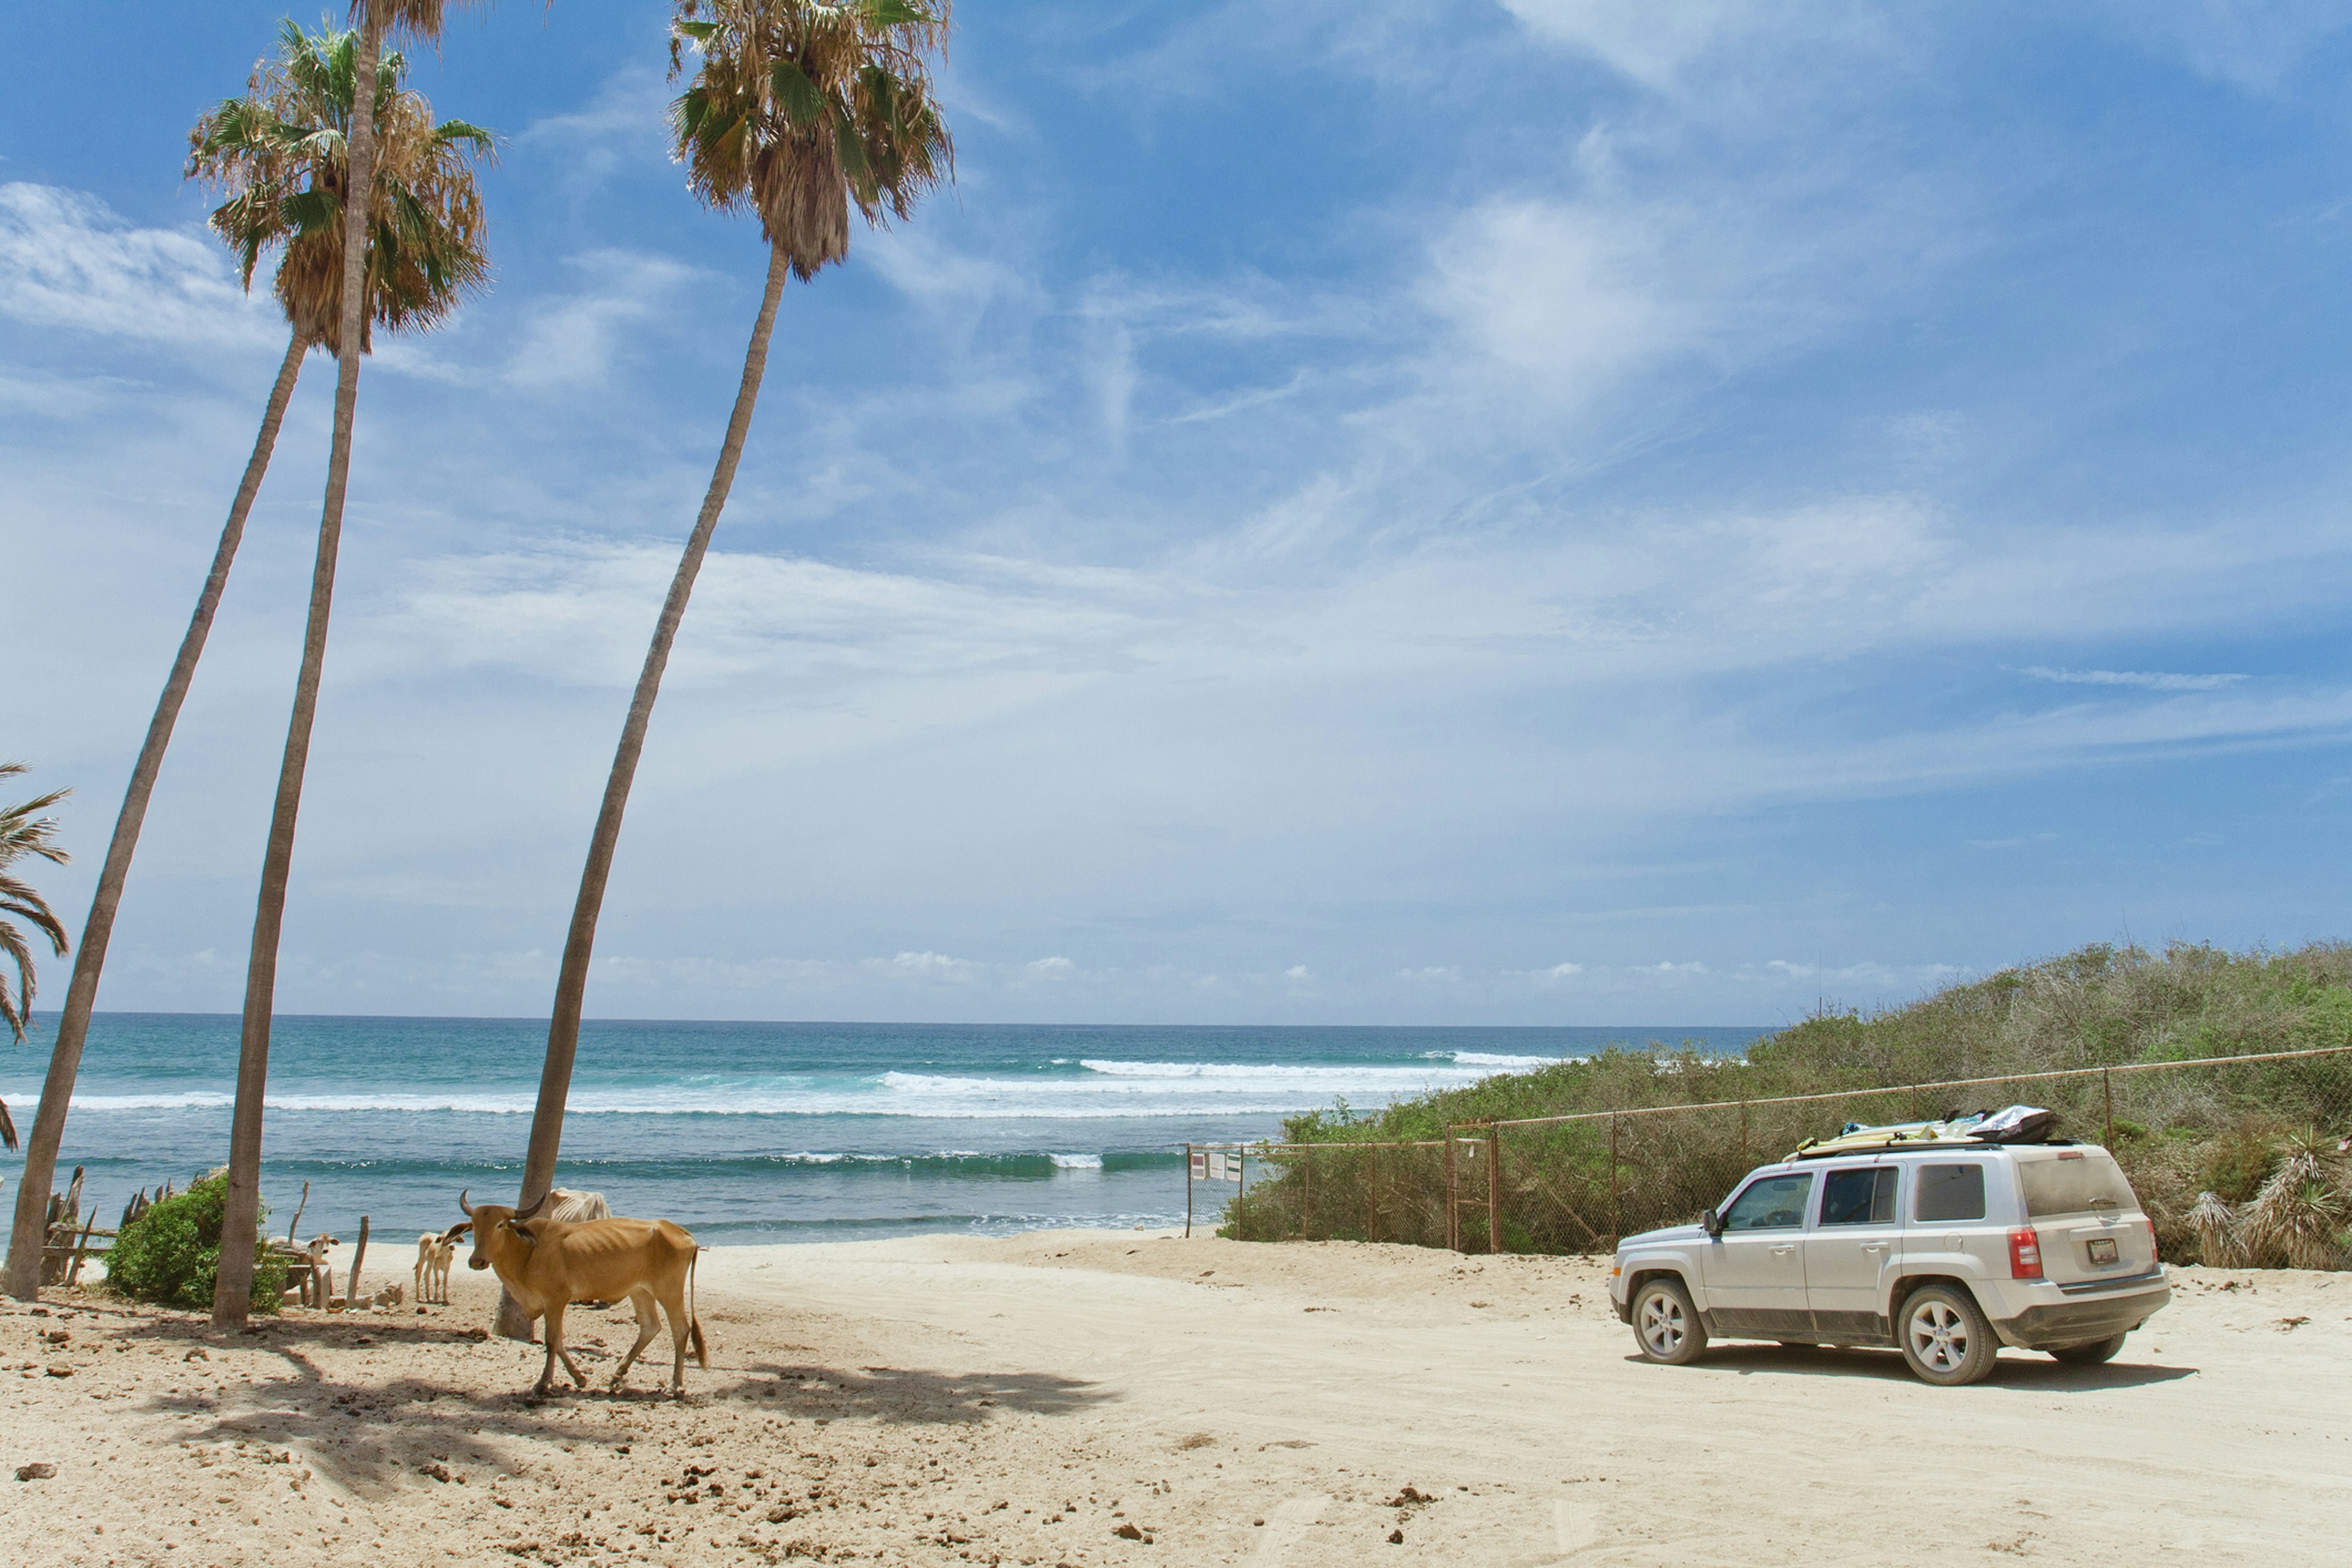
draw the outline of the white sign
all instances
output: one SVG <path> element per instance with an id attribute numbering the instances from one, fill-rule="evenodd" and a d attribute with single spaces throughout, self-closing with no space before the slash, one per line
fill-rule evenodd
<path id="1" fill-rule="evenodd" d="M 1240 1183 L 1243 1178 L 1241 1153 L 1237 1151 L 1212 1150 L 1195 1150 L 1191 1152 L 1191 1173 L 1193 1180 L 1198 1181 Z"/>

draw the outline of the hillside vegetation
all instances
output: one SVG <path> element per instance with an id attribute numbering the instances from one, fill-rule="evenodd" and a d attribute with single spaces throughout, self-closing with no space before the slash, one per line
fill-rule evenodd
<path id="1" fill-rule="evenodd" d="M 2352 1131 L 2352 1057 L 1980 1086 L 1915 1096 L 1895 1086 L 2352 1046 L 2352 943 L 2319 943 L 2280 953 L 2177 944 L 2161 952 L 2101 944 L 1997 973 L 1881 1012 L 1826 1011 L 1757 1043 L 1743 1059 L 1712 1058 L 1663 1043 L 1500 1077 L 1357 1115 L 1343 1104 L 1285 1121 L 1288 1140 L 1320 1146 L 1443 1139 L 1449 1125 L 1670 1106 L 1717 1109 L 1505 1131 L 1500 1180 L 1506 1248 L 1551 1251 L 1596 1247 L 1621 1232 L 1685 1219 L 1720 1196 L 1743 1171 L 1849 1121 L 1887 1121 L 2031 1101 L 2061 1110 L 2061 1134 L 2100 1141 L 2113 1120 L 2115 1145 L 2175 1258 L 2199 1251 L 2199 1194 L 2215 1194 L 2204 1212 L 2205 1251 L 2245 1260 L 2265 1250 L 2252 1232 L 2230 1240 L 2231 1215 L 2288 1167 L 2325 1210 L 2328 1193 L 2352 1211 L 2337 1142 Z M 1239 1235 L 1346 1235 L 1436 1243 L 1444 1237 L 1443 1151 L 1334 1149 L 1284 1160 L 1239 1210 Z M 1461 1194 L 1483 1201 L 1486 1181 L 1480 1150 L 1454 1145 Z M 1790 1107 L 1734 1104 L 1822 1093 L 1841 1098 Z"/>

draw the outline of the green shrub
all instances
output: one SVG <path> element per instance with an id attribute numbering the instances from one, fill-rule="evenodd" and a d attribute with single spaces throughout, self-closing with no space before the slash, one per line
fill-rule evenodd
<path id="1" fill-rule="evenodd" d="M 1232 1234 L 1254 1239 L 1339 1235 L 1437 1246 L 1446 1235 L 1446 1166 L 1442 1147 L 1376 1149 L 1375 1143 L 1436 1140 L 1477 1122 L 1687 1107 L 1690 1112 L 1506 1128 L 1496 1184 L 1512 1250 L 1580 1251 L 1601 1247 L 1617 1233 L 1685 1220 L 1721 1198 L 1746 1170 L 1853 1121 L 1895 1121 L 2026 1101 L 2057 1111 L 2061 1136 L 2111 1141 L 2167 1252 L 2195 1255 L 2199 1194 L 2211 1191 L 2231 1205 L 2251 1202 L 2276 1172 L 2288 1131 L 2305 1128 L 2330 1147 L 2352 1132 L 2352 1059 L 2225 1060 L 2352 1043 L 2352 942 L 2322 942 L 2283 952 L 2177 942 L 2160 953 L 2102 943 L 1951 986 L 1903 1006 L 1865 1014 L 1832 1005 L 1726 1060 L 1663 1041 L 1494 1078 L 1360 1112 L 1342 1106 L 1286 1119 L 1284 1139 L 1305 1147 L 1251 1160 L 1266 1176 L 1222 1217 Z M 1454 1176 L 1482 1251 L 1487 1174 L 1467 1145 L 1456 1144 Z M 2097 1073 L 2207 1058 L 2225 1064 L 2179 1071 Z M 1966 1079 L 1962 1088 L 1914 1094 L 1900 1086 Z M 2070 1079 L 2028 1077 L 2061 1069 L 2095 1069 Z"/>
<path id="2" fill-rule="evenodd" d="M 187 1191 L 156 1203 L 122 1228 L 107 1258 L 109 1286 L 119 1293 L 136 1300 L 193 1310 L 207 1310 L 213 1302 L 220 1258 L 226 1183 L 226 1172 L 217 1170 L 194 1182 Z M 288 1274 L 285 1262 L 268 1257 L 260 1236 L 256 1237 L 257 1258 L 250 1307 L 257 1312 L 276 1313 Z"/>
<path id="3" fill-rule="evenodd" d="M 2231 1204 L 2242 1204 L 2253 1198 L 2268 1178 L 2282 1149 L 2282 1141 L 2273 1131 L 2240 1122 L 2207 1147 L 2201 1172 L 2202 1189 L 2213 1192 Z"/>

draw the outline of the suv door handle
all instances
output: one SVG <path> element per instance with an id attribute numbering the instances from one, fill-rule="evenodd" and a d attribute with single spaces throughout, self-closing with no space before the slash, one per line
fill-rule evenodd
<path id="1" fill-rule="evenodd" d="M 1884 1252 L 1889 1248 L 1890 1243 L 1884 1241 L 1865 1242 L 1861 1245 L 1861 1250 L 1867 1252 Z"/>
<path id="2" fill-rule="evenodd" d="M 1769 1249 L 1773 1256 L 1786 1256 L 1794 1252 L 1796 1248 L 1795 1244 L 1783 1244 L 1774 1246 Z"/>

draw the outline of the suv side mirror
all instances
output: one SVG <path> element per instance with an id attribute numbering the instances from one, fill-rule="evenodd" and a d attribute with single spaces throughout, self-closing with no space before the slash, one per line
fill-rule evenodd
<path id="1" fill-rule="evenodd" d="M 1725 1228 L 1723 1219 L 1717 1210 L 1710 1208 L 1704 1211 L 1700 1218 L 1701 1225 L 1711 1239 L 1720 1239 Z"/>

